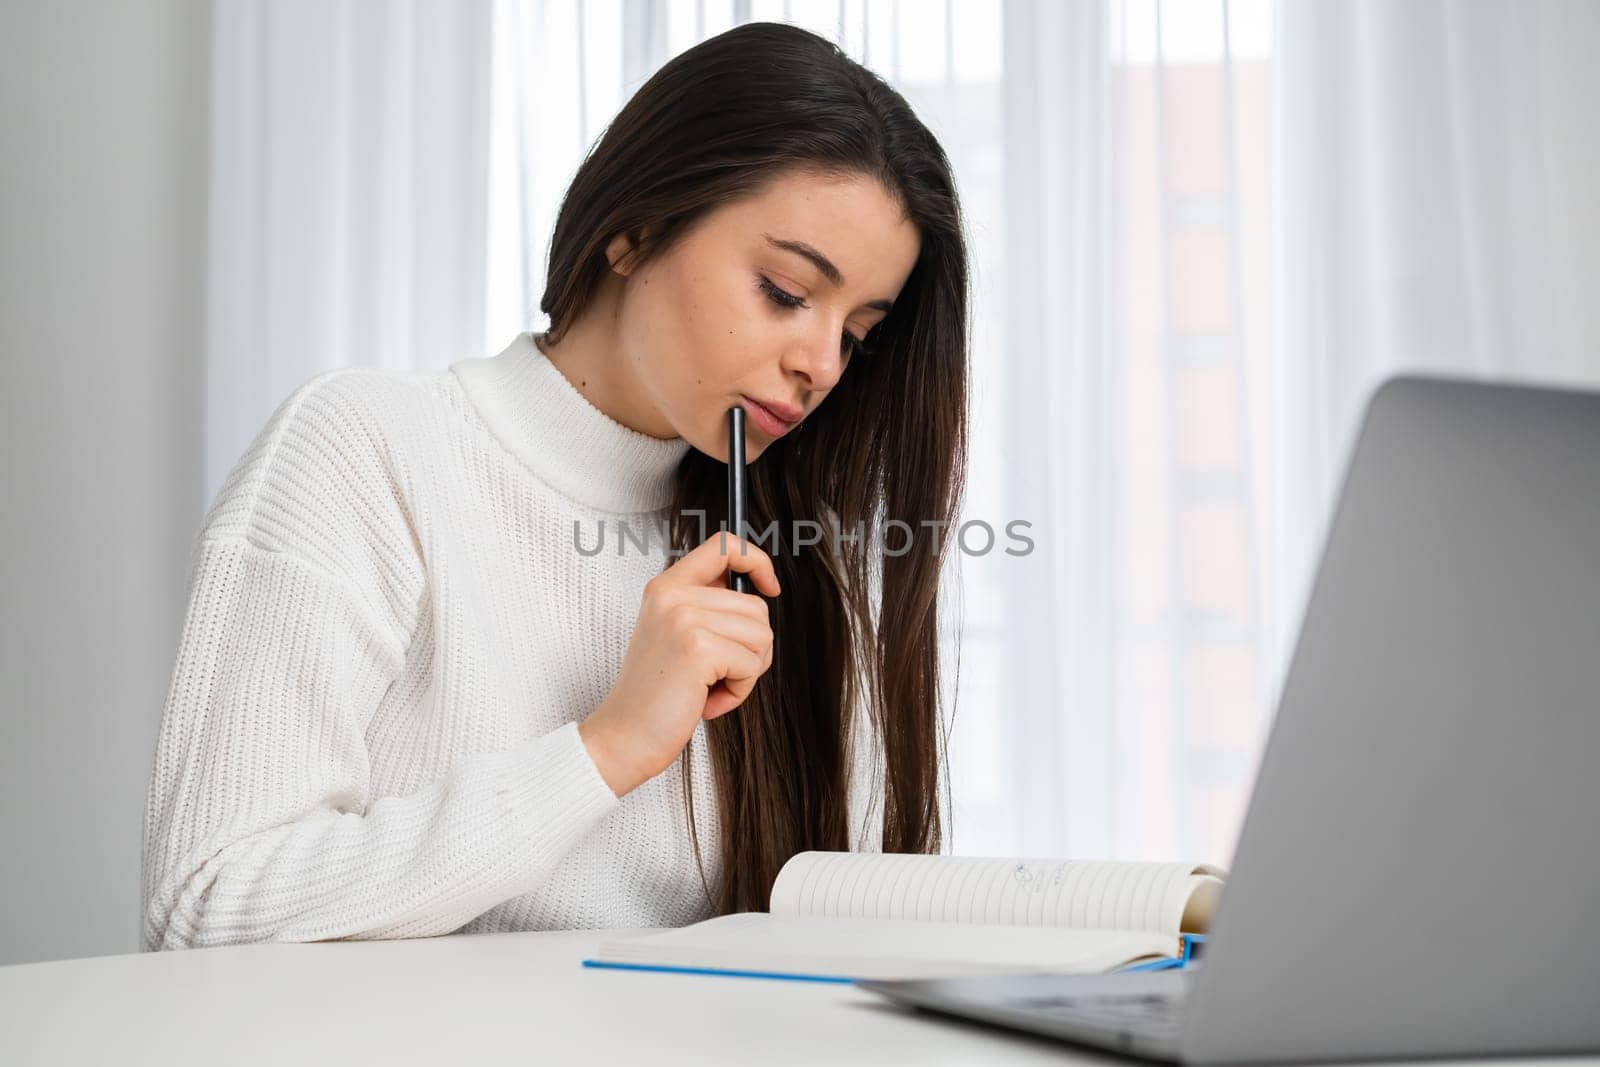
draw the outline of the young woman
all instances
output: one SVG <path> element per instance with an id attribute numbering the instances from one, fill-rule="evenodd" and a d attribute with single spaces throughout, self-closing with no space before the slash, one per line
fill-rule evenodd
<path id="1" fill-rule="evenodd" d="M 781 863 L 803 849 L 938 852 L 942 838 L 938 578 L 962 487 L 966 443 L 967 262 L 956 192 L 943 150 L 897 93 L 820 37 L 785 25 L 749 24 L 709 40 L 668 62 L 625 106 L 573 178 L 555 227 L 543 300 L 549 331 L 434 373 L 345 368 L 311 378 L 279 407 L 225 482 L 194 545 L 188 608 L 155 758 L 145 823 L 144 948 L 555 928 L 676 926 L 729 911 L 762 910 Z M 725 540 L 726 412 L 746 408 L 750 540 Z M 729 568 L 751 575 L 754 594 L 726 588 Z"/>

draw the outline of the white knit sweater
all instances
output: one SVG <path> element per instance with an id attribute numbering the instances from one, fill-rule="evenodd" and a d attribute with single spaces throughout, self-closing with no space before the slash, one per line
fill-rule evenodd
<path id="1" fill-rule="evenodd" d="M 666 562 L 661 541 L 586 556 L 574 548 L 574 522 L 591 548 L 601 519 L 643 527 L 667 514 L 673 471 L 690 445 L 633 432 L 592 406 L 524 333 L 494 358 L 470 358 L 430 373 L 345 367 L 313 377 L 283 402 L 225 481 L 194 543 L 184 624 L 155 755 L 145 818 L 142 941 L 145 950 L 249 942 L 426 936 L 451 932 L 684 925 L 713 914 L 693 859 L 678 763 L 619 799 L 602 779 L 575 727 L 610 691 L 631 636 L 644 583 Z M 876 744 L 855 744 L 849 801 L 853 849 L 875 851 L 882 845 Z M 702 722 L 692 739 L 696 823 L 711 887 L 722 872 L 716 802 Z"/>

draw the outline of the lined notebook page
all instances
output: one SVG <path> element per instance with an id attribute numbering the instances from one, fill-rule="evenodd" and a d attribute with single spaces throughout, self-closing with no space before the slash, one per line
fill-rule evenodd
<path id="1" fill-rule="evenodd" d="M 1219 892 L 1223 870 L 1204 864 L 1074 860 L 1046 861 L 1005 858 L 810 851 L 797 854 L 785 864 L 774 883 L 769 906 L 773 914 L 905 919 L 959 923 L 1157 931 L 1175 937 L 1182 930 L 1204 931 Z"/>

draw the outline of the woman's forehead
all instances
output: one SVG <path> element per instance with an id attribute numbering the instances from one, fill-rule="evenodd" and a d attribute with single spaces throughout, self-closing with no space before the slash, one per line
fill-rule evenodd
<path id="1" fill-rule="evenodd" d="M 772 255 L 776 262 L 788 262 L 805 271 L 804 278 L 822 278 L 822 283 L 860 296 L 863 304 L 877 298 L 893 299 L 914 265 L 920 245 L 918 233 L 898 200 L 876 180 L 864 175 L 823 175 L 810 172 L 787 172 L 770 181 L 757 192 L 718 209 L 707 221 L 713 237 Z"/>

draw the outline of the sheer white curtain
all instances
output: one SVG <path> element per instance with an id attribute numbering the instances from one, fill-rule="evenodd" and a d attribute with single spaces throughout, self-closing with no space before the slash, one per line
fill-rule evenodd
<path id="1" fill-rule="evenodd" d="M 1414 2 L 1282 0 L 1280 20 L 1280 182 L 1283 222 L 1277 256 L 1280 367 L 1274 409 L 1280 450 L 1278 570 L 1285 576 L 1279 617 L 1291 618 L 1299 611 L 1345 457 L 1366 396 L 1386 374 L 1421 369 L 1492 379 L 1600 385 L 1600 303 L 1592 293 L 1600 271 L 1600 132 L 1593 109 L 1600 96 L 1600 6 L 1585 0 L 1495 0 Z"/>
<path id="2" fill-rule="evenodd" d="M 996 395 L 985 412 L 998 433 L 983 445 L 1004 456 L 1007 513 L 1027 514 L 1039 525 L 1040 549 L 1032 558 L 994 563 L 1004 631 L 993 667 L 1004 679 L 1000 699 L 961 707 L 961 715 L 1001 720 L 986 768 L 957 777 L 969 804 L 958 812 L 958 845 L 1039 854 L 1229 857 L 1264 724 L 1265 639 L 1259 545 L 1266 534 L 1264 435 L 1268 348 L 1269 106 L 1272 11 L 1267 3 L 1072 2 L 1006 5 L 1005 247 L 995 266 L 1006 278 L 1003 322 L 984 322 L 980 372 Z"/>
<path id="3" fill-rule="evenodd" d="M 275 405 L 317 371 L 341 365 L 428 366 L 482 351 L 489 36 L 488 0 L 368 0 L 328 3 L 322 0 L 218 0 L 214 9 L 205 407 L 204 493 L 208 501 Z"/>

